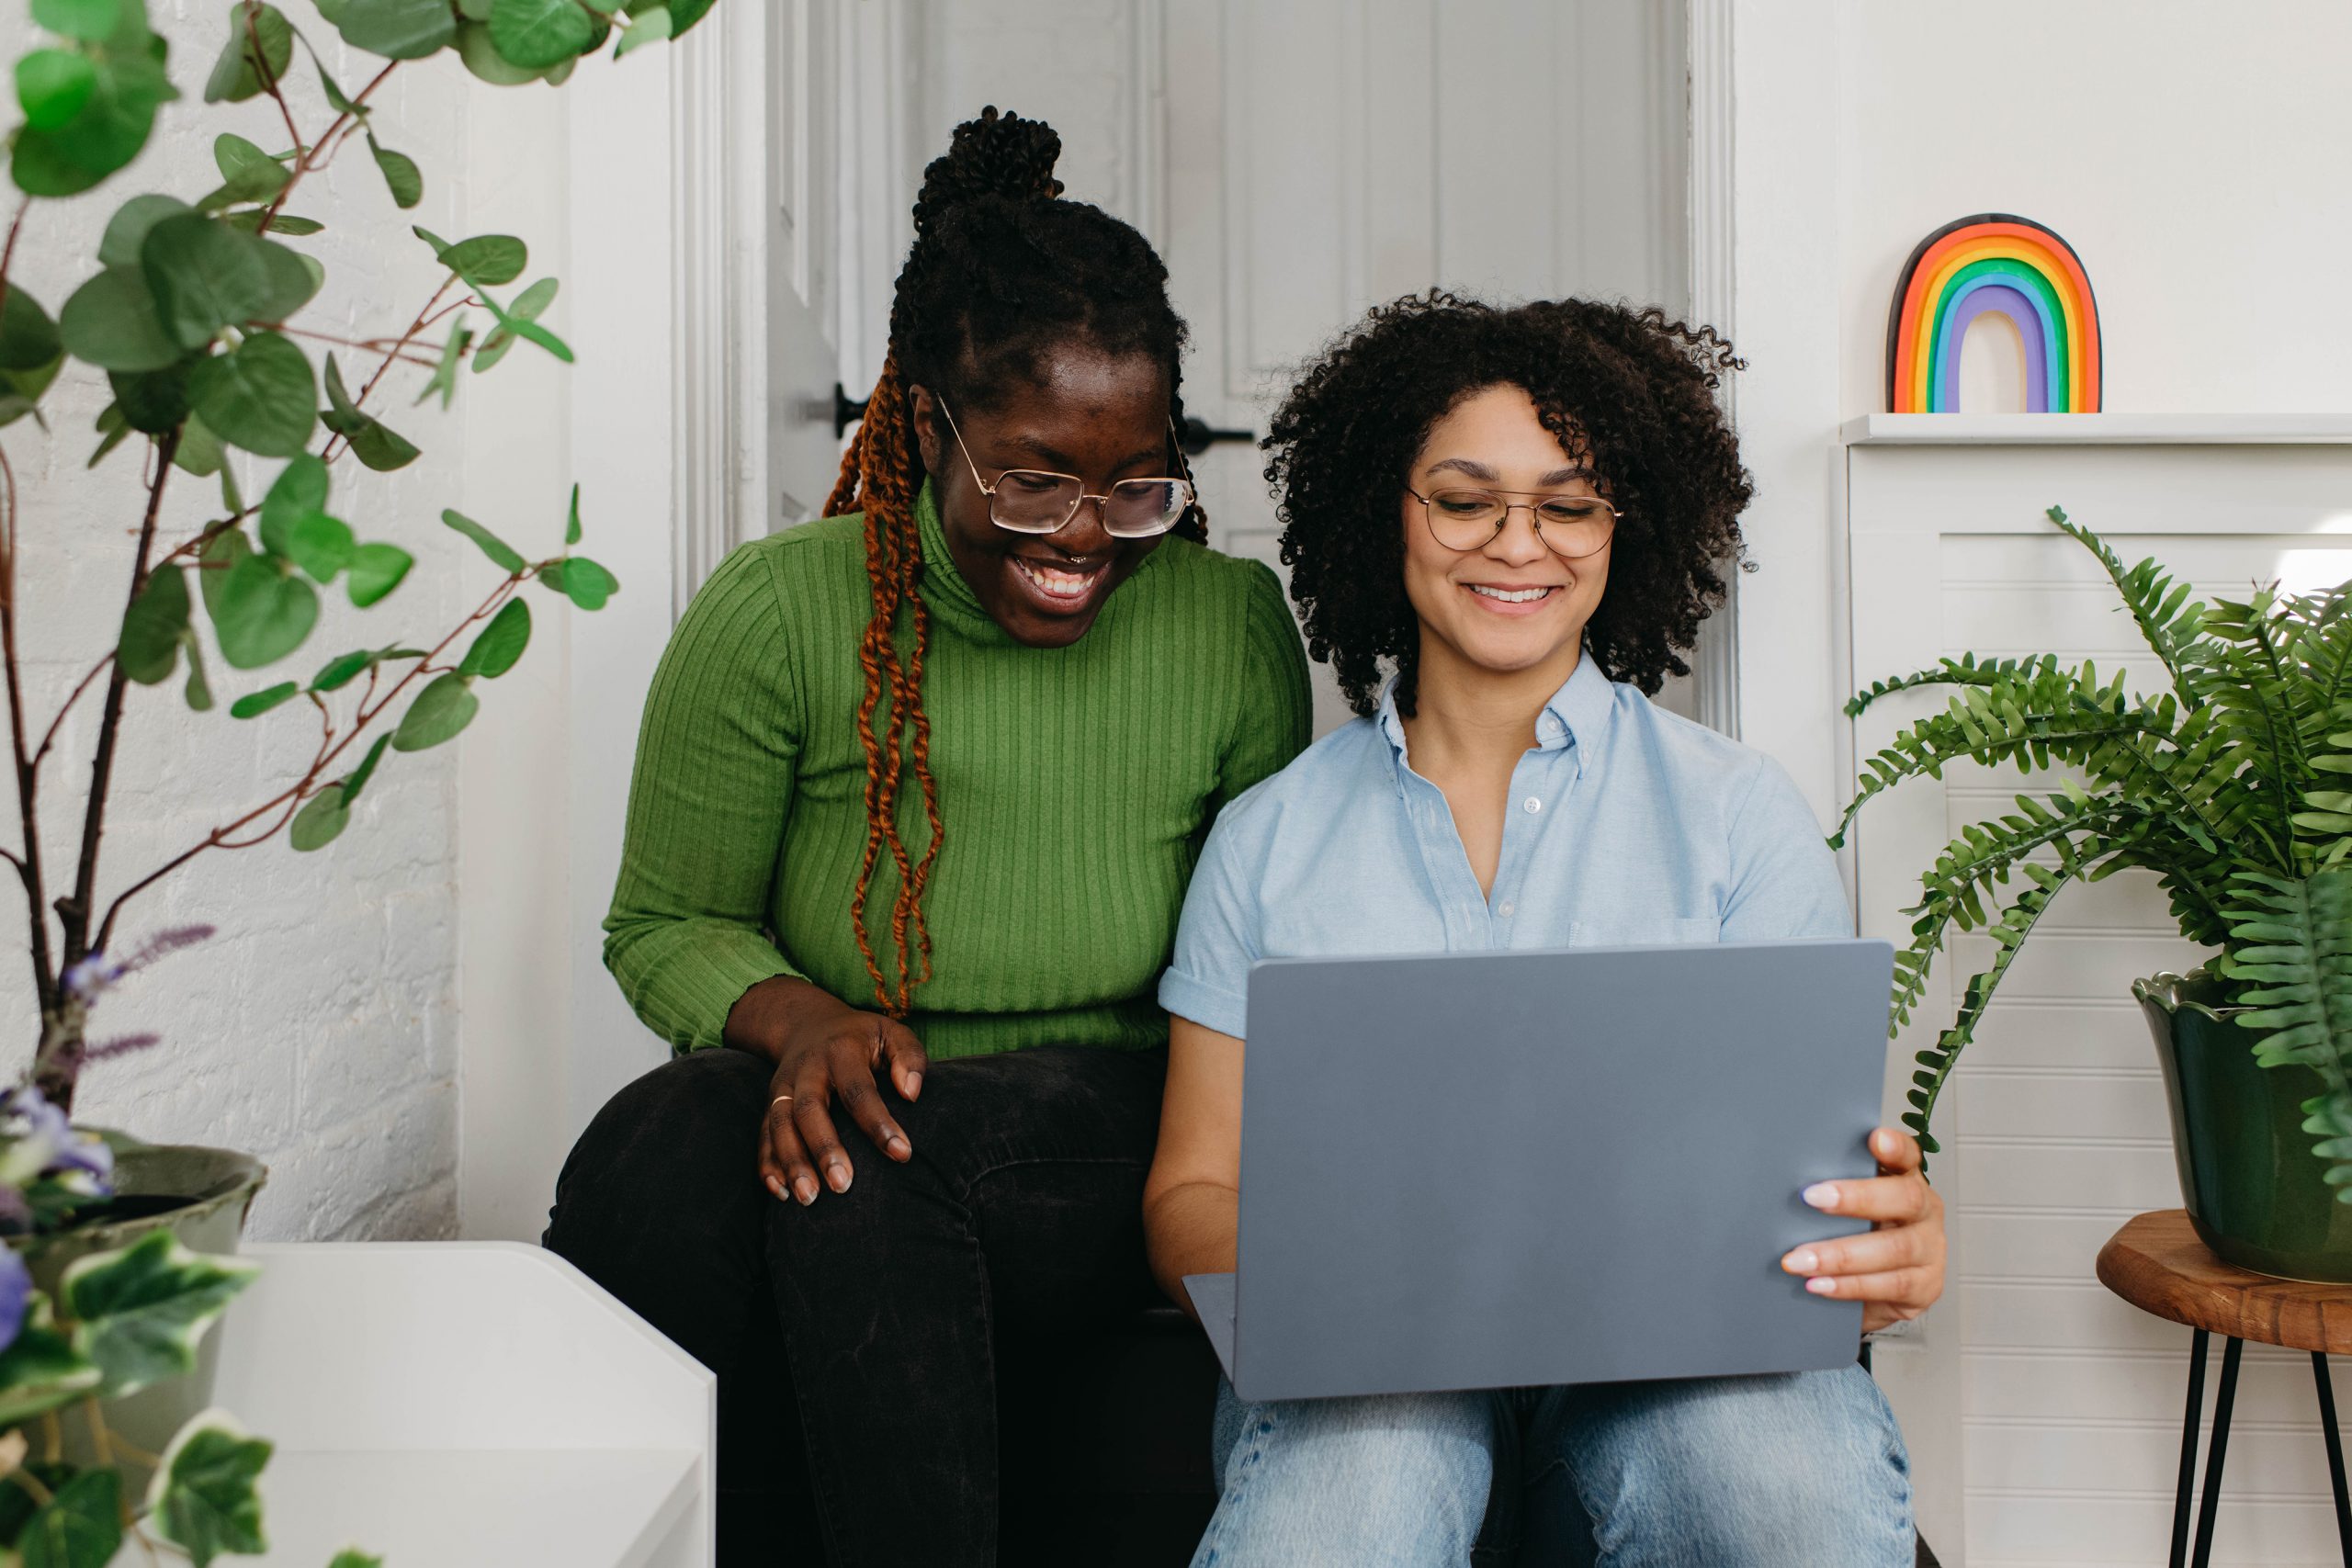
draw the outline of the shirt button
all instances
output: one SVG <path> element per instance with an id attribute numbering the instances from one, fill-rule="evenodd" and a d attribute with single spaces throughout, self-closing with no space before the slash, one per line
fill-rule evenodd
<path id="1" fill-rule="evenodd" d="M 1509 919 L 1515 913 L 1515 904 L 1507 901 L 1498 908 L 1497 913 L 1500 918 Z"/>
<path id="2" fill-rule="evenodd" d="M 1542 803 L 1539 797 L 1531 795 L 1522 800 L 1522 807 L 1524 811 L 1530 814 L 1539 813 L 1542 808 Z"/>

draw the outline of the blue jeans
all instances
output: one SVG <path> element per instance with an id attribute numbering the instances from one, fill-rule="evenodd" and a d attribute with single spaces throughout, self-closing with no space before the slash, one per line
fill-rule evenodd
<path id="1" fill-rule="evenodd" d="M 1858 1367 L 1796 1374 L 1243 1404 L 1227 1385 L 1220 1390 L 1214 1442 L 1225 1488 L 1193 1568 L 1459 1568 L 1475 1561 L 1555 1568 L 1910 1568 L 1915 1552 L 1907 1456 L 1893 1415 L 1874 1382 Z"/>

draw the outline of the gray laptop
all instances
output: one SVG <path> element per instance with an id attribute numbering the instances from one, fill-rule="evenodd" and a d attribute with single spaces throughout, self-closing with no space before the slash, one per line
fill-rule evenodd
<path id="1" fill-rule="evenodd" d="M 1865 1228 L 1808 1208 L 1797 1194 L 1813 1180 L 1874 1174 L 1865 1138 L 1880 1116 L 1892 949 L 1884 942 L 1820 941 L 1261 962 L 1250 973 L 1237 1274 L 1189 1276 L 1184 1282 L 1235 1391 L 1247 1401 L 1830 1369 L 1855 1359 L 1861 1307 L 1814 1297 L 1777 1260 L 1794 1245 Z"/>

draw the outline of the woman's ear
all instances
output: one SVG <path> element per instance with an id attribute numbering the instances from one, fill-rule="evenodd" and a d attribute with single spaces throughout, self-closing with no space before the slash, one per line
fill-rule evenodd
<path id="1" fill-rule="evenodd" d="M 940 472 L 943 452 L 939 432 L 938 401 L 928 388 L 913 384 L 908 388 L 910 420 L 926 471 L 935 477 Z"/>

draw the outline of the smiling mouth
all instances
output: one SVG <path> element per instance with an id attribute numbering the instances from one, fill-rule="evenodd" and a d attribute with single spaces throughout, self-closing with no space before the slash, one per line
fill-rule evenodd
<path id="1" fill-rule="evenodd" d="M 1544 600 L 1559 590 L 1556 584 L 1513 589 L 1507 589 L 1483 584 L 1473 583 L 1464 585 L 1474 593 L 1508 604 L 1526 604 Z"/>
<path id="2" fill-rule="evenodd" d="M 1020 555 L 1007 558 L 1018 575 L 1048 607 L 1068 609 L 1081 605 L 1093 595 L 1104 574 L 1105 566 L 1099 565 L 1084 570 L 1058 569 Z"/>

